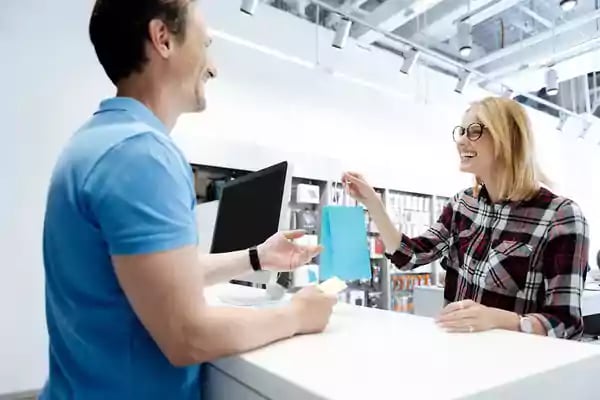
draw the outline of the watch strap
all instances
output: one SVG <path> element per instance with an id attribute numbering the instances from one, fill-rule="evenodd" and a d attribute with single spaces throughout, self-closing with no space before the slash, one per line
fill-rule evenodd
<path id="1" fill-rule="evenodd" d="M 256 246 L 254 246 L 249 249 L 249 253 L 250 263 L 254 271 L 261 271 L 262 269 Z"/>

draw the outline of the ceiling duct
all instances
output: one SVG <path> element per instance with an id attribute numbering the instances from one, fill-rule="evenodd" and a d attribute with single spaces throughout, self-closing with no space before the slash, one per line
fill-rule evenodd
<path id="1" fill-rule="evenodd" d="M 600 19 L 600 8 L 578 7 L 581 12 L 565 19 L 559 25 L 549 28 L 551 16 L 546 5 L 529 5 L 528 12 L 523 12 L 524 3 L 519 0 L 322 0 L 307 0 L 311 3 L 306 8 L 306 19 L 334 31 L 341 16 L 353 22 L 349 35 L 356 41 L 366 34 L 379 38 L 372 44 L 404 57 L 408 48 L 419 52 L 419 63 L 457 78 L 457 71 L 466 71 L 469 78 L 480 84 L 492 82 L 507 87 L 502 93 L 556 116 L 560 113 L 584 120 L 581 110 L 589 114 L 596 113 L 600 106 L 588 89 L 585 100 L 577 100 L 573 106 L 564 92 L 570 91 L 569 83 L 559 82 L 557 96 L 547 96 L 542 70 L 538 88 L 536 84 L 523 87 L 499 77 L 508 71 L 498 64 L 520 66 L 533 50 L 538 50 L 568 31 L 574 35 L 579 35 L 578 28 L 589 27 Z M 491 41 L 484 42 L 491 32 L 488 24 L 472 25 L 473 21 L 492 18 L 499 13 L 521 16 L 519 21 L 509 26 L 513 31 L 526 28 L 524 18 L 535 21 L 543 29 L 533 29 L 519 39 L 514 32 L 504 46 L 504 39 L 500 48 Z M 457 39 L 457 25 L 460 21 L 471 24 L 472 45 L 472 62 L 467 63 L 457 50 L 460 46 Z M 402 26 L 388 28 L 379 20 L 372 20 L 377 14 L 388 19 L 390 14 L 382 11 L 395 6 L 395 15 Z M 292 13 L 290 5 L 300 0 L 262 0 Z M 452 31 L 448 36 L 448 40 L 439 43 L 431 41 L 432 36 L 436 41 L 445 34 L 439 29 Z M 418 35 L 421 31 L 429 35 L 430 40 L 424 40 Z M 562 55 L 563 50 L 553 51 L 554 56 Z M 539 67 L 545 69 L 552 64 L 546 63 Z M 566 80 L 571 77 L 559 72 Z M 531 51 L 523 50 L 527 46 L 532 47 Z M 519 60 L 519 65 L 514 64 L 513 59 Z M 538 60 L 528 60 L 530 64 Z M 544 55 L 549 55 L 547 48 Z M 412 31 L 414 24 L 416 31 Z"/>
<path id="2" fill-rule="evenodd" d="M 558 83 L 558 92 L 556 96 L 549 95 L 547 91 L 547 87 L 541 89 L 536 92 L 530 92 L 545 98 L 557 106 L 568 110 L 578 115 L 591 115 L 600 118 L 600 71 L 586 74 L 573 78 Z M 548 112 L 554 115 L 553 111 L 548 110 L 548 108 L 535 103 L 531 103 L 520 97 L 520 101 L 542 111 Z"/>

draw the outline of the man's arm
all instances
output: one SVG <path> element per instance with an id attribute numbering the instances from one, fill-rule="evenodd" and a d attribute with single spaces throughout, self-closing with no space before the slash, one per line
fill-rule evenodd
<path id="1" fill-rule="evenodd" d="M 335 301 L 314 289 L 304 292 L 293 299 L 291 305 L 276 309 L 255 310 L 223 307 L 215 308 L 207 306 L 203 293 L 207 264 L 221 266 L 231 271 L 251 270 L 248 253 L 243 251 L 215 256 L 198 257 L 196 224 L 192 206 L 194 195 L 193 190 L 177 153 L 151 134 L 143 134 L 133 137 L 115 147 L 98 162 L 84 183 L 82 190 L 82 209 L 86 210 L 88 219 L 100 230 L 112 259 L 117 278 L 133 310 L 166 357 L 175 365 L 193 364 L 251 349 L 300 333 L 318 332 L 326 326 Z M 267 264 L 281 264 L 284 259 L 294 264 L 311 255 L 311 250 L 291 245 L 282 233 L 261 245 L 261 254 Z"/>
<path id="2" fill-rule="evenodd" d="M 168 359 L 175 365 L 185 365 L 199 363 L 256 348 L 277 340 L 290 337 L 300 332 L 300 314 L 294 304 L 276 309 L 246 309 L 208 306 L 203 295 L 205 266 L 198 259 L 194 245 L 179 249 L 147 255 L 115 256 L 113 260 L 119 282 L 139 318 Z M 213 258 L 224 266 L 241 270 L 250 269 L 246 251 L 226 254 L 204 256 L 203 261 L 211 262 Z"/>
<path id="3" fill-rule="evenodd" d="M 234 254 L 239 254 L 240 260 L 244 258 L 248 261 L 248 251 L 242 251 L 240 252 L 217 254 L 210 254 L 202 253 L 198 254 L 198 261 L 205 273 L 204 274 L 205 286 L 210 286 L 231 280 L 253 271 L 249 263 L 231 263 L 231 256 Z"/>

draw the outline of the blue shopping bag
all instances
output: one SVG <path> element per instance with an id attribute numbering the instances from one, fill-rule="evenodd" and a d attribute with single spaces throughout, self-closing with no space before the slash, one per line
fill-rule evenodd
<path id="1" fill-rule="evenodd" d="M 359 207 L 335 206 L 325 206 L 322 211 L 321 230 L 321 244 L 324 248 L 320 258 L 320 280 L 326 280 L 335 276 L 343 280 L 359 280 L 371 278 L 370 254 L 368 244 L 364 213 L 363 209 Z"/>

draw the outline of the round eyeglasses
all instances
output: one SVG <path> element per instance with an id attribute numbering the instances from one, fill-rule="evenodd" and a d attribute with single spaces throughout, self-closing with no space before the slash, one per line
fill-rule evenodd
<path id="1" fill-rule="evenodd" d="M 478 123 L 472 123 L 465 128 L 461 126 L 457 126 L 452 130 L 453 139 L 456 143 L 460 137 L 466 135 L 467 139 L 471 141 L 477 141 L 482 135 L 485 128 L 484 124 Z"/>

